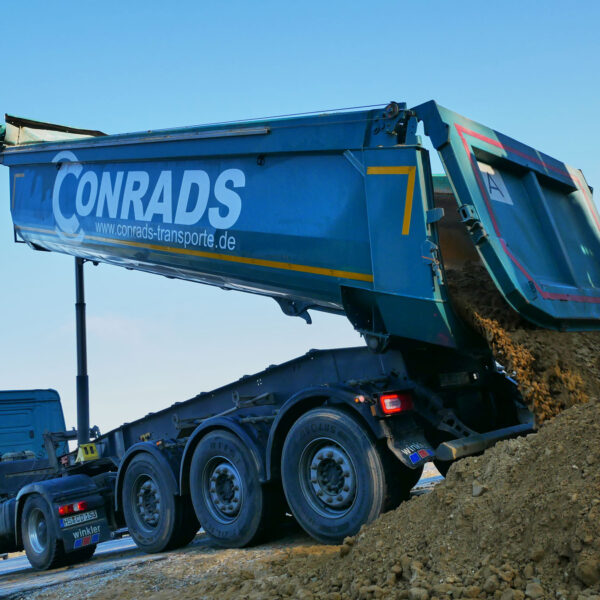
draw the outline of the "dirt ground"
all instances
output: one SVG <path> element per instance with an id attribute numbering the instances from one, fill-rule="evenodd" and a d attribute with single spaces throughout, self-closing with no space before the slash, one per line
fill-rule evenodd
<path id="1" fill-rule="evenodd" d="M 11 600 L 19 598 L 46 600 L 63 599 L 68 600 L 95 599 L 118 600 L 157 599 L 166 600 L 213 597 L 201 591 L 202 584 L 214 578 L 225 578 L 232 566 L 236 576 L 256 581 L 260 579 L 263 564 L 268 566 L 273 561 L 284 559 L 290 556 L 302 556 L 306 554 L 317 553 L 326 559 L 339 551 L 337 547 L 319 545 L 303 533 L 297 531 L 257 548 L 234 550 L 206 547 L 203 534 L 198 535 L 195 542 L 181 550 L 164 555 L 162 559 L 151 563 L 141 563 L 121 568 L 112 572 L 68 582 L 43 590 L 11 596 Z M 259 595 L 255 598 L 266 598 L 270 597 Z"/>

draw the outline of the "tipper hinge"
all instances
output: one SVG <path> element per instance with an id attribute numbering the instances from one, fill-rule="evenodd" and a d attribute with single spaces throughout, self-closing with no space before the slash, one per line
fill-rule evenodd
<path id="1" fill-rule="evenodd" d="M 462 222 L 468 226 L 469 226 L 478 221 L 479 221 L 479 216 L 474 206 L 470 204 L 464 204 L 459 208 L 459 212 Z"/>
<path id="2" fill-rule="evenodd" d="M 470 235 L 474 244 L 477 245 L 481 244 L 488 236 L 482 224 L 476 209 L 473 205 L 465 204 L 459 208 L 459 213 L 461 220 L 467 227 Z"/>

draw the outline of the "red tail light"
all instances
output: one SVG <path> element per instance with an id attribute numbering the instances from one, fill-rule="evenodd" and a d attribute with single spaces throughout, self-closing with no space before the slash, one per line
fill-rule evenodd
<path id="1" fill-rule="evenodd" d="M 380 396 L 380 404 L 382 411 L 386 414 L 392 414 L 412 410 L 414 407 L 412 398 L 409 393 L 394 393 L 392 394 L 384 394 Z"/>
<path id="2" fill-rule="evenodd" d="M 58 513 L 62 516 L 70 514 L 87 510 L 89 504 L 85 501 L 81 501 L 76 503 L 59 506 Z"/>

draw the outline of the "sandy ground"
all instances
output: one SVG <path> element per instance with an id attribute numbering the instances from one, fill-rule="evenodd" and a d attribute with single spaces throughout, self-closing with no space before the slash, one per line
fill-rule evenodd
<path id="1" fill-rule="evenodd" d="M 237 573 L 251 581 L 261 572 L 265 563 L 270 564 L 272 560 L 284 560 L 293 556 L 322 556 L 324 560 L 338 552 L 338 548 L 316 544 L 312 539 L 293 527 L 287 534 L 273 542 L 253 548 L 236 550 L 211 547 L 204 534 L 200 533 L 188 547 L 174 552 L 140 557 L 135 553 L 128 553 L 102 561 L 94 559 L 85 565 L 56 570 L 45 581 L 45 587 L 21 593 L 15 590 L 15 584 L 35 581 L 37 574 L 25 573 L 10 578 L 11 588 L 8 596 L 3 595 L 3 578 L 0 579 L 0 598 L 36 600 L 93 598 L 133 600 L 138 599 L 169 599 L 180 596 L 184 592 L 208 581 L 216 575 L 222 576 L 234 564 Z"/>

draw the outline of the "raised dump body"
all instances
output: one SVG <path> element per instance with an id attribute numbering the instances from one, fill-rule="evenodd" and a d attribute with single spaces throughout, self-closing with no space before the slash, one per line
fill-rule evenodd
<path id="1" fill-rule="evenodd" d="M 410 110 L 395 102 L 381 110 L 354 111 L 108 136 L 99 132 L 52 126 L 8 117 L 1 161 L 11 168 L 11 209 L 17 235 L 34 247 L 189 280 L 273 296 L 287 314 L 308 317 L 307 308 L 345 313 L 356 329 L 383 343 L 398 336 L 452 347 L 468 343 L 449 305 L 442 266 L 445 252 L 451 259 L 480 256 L 507 301 L 527 318 L 545 327 L 565 329 L 597 328 L 600 315 L 600 222 L 589 188 L 581 172 L 501 134 L 429 102 Z M 415 131 L 420 120 L 440 153 L 448 176 L 446 182 L 432 178 L 428 154 Z M 435 181 L 440 193 L 436 203 Z"/>

